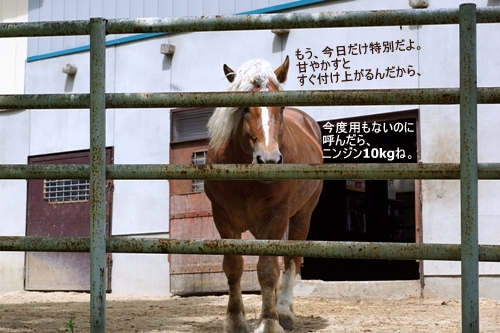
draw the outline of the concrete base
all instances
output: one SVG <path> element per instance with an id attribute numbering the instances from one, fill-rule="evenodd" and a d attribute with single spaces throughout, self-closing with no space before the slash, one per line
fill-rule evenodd
<path id="1" fill-rule="evenodd" d="M 461 277 L 426 277 L 425 280 L 424 293 L 423 291 L 424 297 L 434 296 L 455 299 L 461 299 Z M 479 298 L 487 298 L 493 300 L 500 301 L 500 277 L 494 276 L 489 277 L 479 277 Z"/>
<path id="2" fill-rule="evenodd" d="M 143 254 L 113 253 L 112 283 L 112 294 L 130 294 L 150 296 L 170 296 L 170 292 L 169 269 L 168 258 L 166 254 L 155 254 L 157 255 Z"/>
<path id="3" fill-rule="evenodd" d="M 326 282 L 318 280 L 297 280 L 294 287 L 294 295 L 299 297 L 312 296 L 316 296 L 327 297 L 340 300 L 390 300 L 401 299 L 411 297 L 421 297 L 421 286 L 419 280 L 403 281 L 344 281 Z"/>
<path id="4" fill-rule="evenodd" d="M 3 258 L 0 262 L 0 292 L 13 291 L 20 291 L 24 290 L 24 268 L 25 252 L 2 252 L 1 257 Z"/>

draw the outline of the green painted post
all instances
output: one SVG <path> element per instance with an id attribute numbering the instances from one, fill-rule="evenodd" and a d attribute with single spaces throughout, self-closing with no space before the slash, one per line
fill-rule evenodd
<path id="1" fill-rule="evenodd" d="M 106 112 L 105 97 L 105 38 L 106 20 L 102 18 L 90 18 L 90 25 L 90 203 L 91 207 L 90 218 L 91 222 L 90 239 L 90 323 L 91 333 L 106 333 L 106 319 L 106 248 L 105 231 L 106 223 L 105 200 L 106 167 L 105 162 L 105 116 Z"/>
<path id="2" fill-rule="evenodd" d="M 478 237 L 478 170 L 477 147 L 477 72 L 476 49 L 476 4 L 461 4 L 459 10 L 460 54 L 460 141 L 461 207 L 461 239 L 462 309 L 462 333 L 479 333 L 479 316 Z"/>

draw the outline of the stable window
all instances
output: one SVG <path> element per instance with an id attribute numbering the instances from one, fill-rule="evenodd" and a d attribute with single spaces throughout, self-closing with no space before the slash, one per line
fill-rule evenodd
<path id="1" fill-rule="evenodd" d="M 171 139 L 170 146 L 170 164 L 196 165 L 204 165 L 206 162 L 206 158 L 208 146 L 208 135 L 207 123 L 214 110 L 213 108 L 198 108 L 194 109 L 175 109 L 170 112 Z M 170 180 L 170 195 L 200 194 L 204 192 L 204 181 L 200 179 L 188 179 L 186 180 L 181 179 L 177 180 Z"/>
<path id="2" fill-rule="evenodd" d="M 43 196 L 45 201 L 51 203 L 67 203 L 89 201 L 89 192 L 90 188 L 89 184 L 89 180 L 66 179 L 64 180 L 44 180 Z"/>
<path id="3" fill-rule="evenodd" d="M 191 160 L 193 165 L 205 165 L 206 163 L 207 150 L 203 150 L 201 151 L 196 151 L 192 153 L 192 158 Z M 203 192 L 204 190 L 204 180 L 202 179 L 194 179 L 196 180 L 192 180 L 192 192 Z"/>

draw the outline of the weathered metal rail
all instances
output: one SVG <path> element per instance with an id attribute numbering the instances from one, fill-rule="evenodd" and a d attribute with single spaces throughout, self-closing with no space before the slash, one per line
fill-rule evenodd
<path id="1" fill-rule="evenodd" d="M 105 98 L 107 108 L 146 108 L 201 107 L 238 106 L 242 105 L 255 106 L 261 105 L 278 106 L 284 104 L 298 106 L 333 106 L 356 105 L 427 105 L 460 104 L 460 88 L 427 88 L 425 89 L 392 89 L 333 91 L 329 90 L 321 91 L 299 91 L 263 92 L 254 93 L 246 92 L 220 92 L 216 94 L 212 92 L 160 93 L 108 93 Z M 0 95 L 0 108 L 9 109 L 88 109 L 90 104 L 90 94 L 26 94 L 24 95 Z M 484 87 L 478 89 L 478 104 L 495 104 L 500 103 L 500 87 Z"/>
<path id="2" fill-rule="evenodd" d="M 368 258 L 462 260 L 462 332 L 479 332 L 478 261 L 500 261 L 500 248 L 496 246 L 478 246 L 477 204 L 477 179 L 499 179 L 500 169 L 499 164 L 477 164 L 477 104 L 500 103 L 500 88 L 476 88 L 476 23 L 500 23 L 500 7 L 477 8 L 474 4 L 464 4 L 456 9 L 370 11 L 191 17 L 179 17 L 159 19 L 127 19 L 107 20 L 100 18 L 81 21 L 14 23 L 0 23 L 0 37 L 90 35 L 90 55 L 91 63 L 90 94 L 16 95 L 0 95 L 0 108 L 23 109 L 91 109 L 91 165 L 46 165 L 42 166 L 0 165 L 0 179 L 67 178 L 91 178 L 91 238 L 0 237 L 0 251 L 89 251 L 91 255 L 91 332 L 105 332 L 105 279 L 104 272 L 106 251 L 130 253 L 238 253 L 245 254 L 319 256 L 346 258 Z M 276 179 L 280 178 L 325 179 L 461 179 L 461 219 L 462 245 L 426 244 L 308 242 L 183 240 L 104 238 L 105 213 L 104 196 L 106 178 L 119 179 Z M 418 25 L 425 24 L 458 24 L 460 33 L 460 88 L 332 91 L 297 91 L 273 93 L 159 93 L 105 94 L 105 35 L 125 33 L 164 33 L 175 32 L 344 27 Z M 170 165 L 120 165 L 106 166 L 104 161 L 105 141 L 105 108 L 114 108 L 238 106 L 243 105 L 389 105 L 460 104 L 461 159 L 459 164 L 372 165 L 286 166 L 273 168 L 246 166 L 221 166 L 201 167 Z"/>
<path id="3" fill-rule="evenodd" d="M 110 237 L 106 239 L 106 253 L 138 253 L 161 254 L 192 254 L 217 255 L 232 254 L 281 256 L 285 255 L 324 258 L 362 259 L 420 260 L 432 260 L 461 261 L 461 246 L 457 244 L 426 244 L 404 243 L 309 241 L 253 240 L 221 240 L 187 239 L 142 238 Z M 0 237 L 0 251 L 67 252 L 90 252 L 90 239 L 83 237 L 41 237 L 31 236 L 25 237 Z M 500 262 L 500 245 L 479 245 L 479 260 L 485 262 Z"/>
<path id="4" fill-rule="evenodd" d="M 241 165 L 235 164 L 195 165 L 173 164 L 164 165 L 146 164 L 126 165 L 114 164 L 105 166 L 107 179 L 161 180 L 172 179 L 181 180 L 204 179 L 232 180 L 230 179 L 247 180 L 261 179 L 265 180 L 284 179 L 326 179 L 330 180 L 359 179 L 383 180 L 388 179 L 460 179 L 460 163 L 425 163 L 411 164 L 403 163 L 373 164 L 323 164 L 319 165 L 299 164 L 267 165 Z M 90 165 L 74 164 L 68 164 L 22 165 L 16 164 L 14 165 L 0 165 L 0 179 L 90 179 Z M 500 163 L 479 163 L 478 168 L 478 179 L 500 179 Z"/>
<path id="5" fill-rule="evenodd" d="M 205 31 L 215 31 L 279 29 L 352 27 L 425 25 L 434 24 L 458 24 L 460 13 L 458 8 L 443 9 L 360 11 L 349 11 L 310 13 L 269 14 L 228 16 L 177 17 L 163 18 L 115 19 L 108 20 L 105 30 L 106 34 L 145 33 L 165 33 Z M 85 35 L 90 35 L 90 24 L 88 20 L 81 20 L 77 21 L 38 22 L 20 23 L 0 23 L 0 37 L 23 37 Z M 500 15 L 500 8 L 496 7 L 476 9 L 477 23 L 497 23 Z"/>

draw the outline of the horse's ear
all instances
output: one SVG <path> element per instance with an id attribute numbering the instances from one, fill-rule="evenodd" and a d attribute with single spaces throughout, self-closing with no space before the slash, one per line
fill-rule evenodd
<path id="1" fill-rule="evenodd" d="M 287 55 L 285 60 L 274 72 L 279 82 L 282 83 L 286 81 L 289 67 L 289 59 L 288 55 Z"/>
<path id="2" fill-rule="evenodd" d="M 230 67 L 225 64 L 224 63 L 223 68 L 224 72 L 226 77 L 230 83 L 232 83 L 235 77 L 235 73 L 234 72 Z"/>

